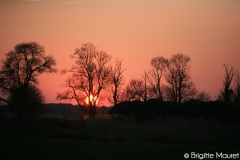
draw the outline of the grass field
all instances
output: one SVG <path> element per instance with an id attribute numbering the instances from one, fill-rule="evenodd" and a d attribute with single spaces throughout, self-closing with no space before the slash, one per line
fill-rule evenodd
<path id="1" fill-rule="evenodd" d="M 216 121 L 218 120 L 190 119 L 174 119 L 165 121 L 161 120 L 151 123 L 144 123 L 136 124 L 133 120 L 125 119 L 117 120 L 105 119 L 92 119 L 81 121 L 76 120 L 72 121 L 67 121 L 50 118 L 40 118 L 40 119 L 24 122 L 14 119 L 1 119 L 1 128 L 0 137 L 1 141 L 0 148 L 0 160 L 15 159 L 30 159 L 34 160 L 41 159 L 110 159 L 174 159 L 183 159 L 184 153 L 196 152 L 201 153 L 213 153 L 217 152 L 232 153 L 240 153 L 240 125 L 231 123 Z"/>

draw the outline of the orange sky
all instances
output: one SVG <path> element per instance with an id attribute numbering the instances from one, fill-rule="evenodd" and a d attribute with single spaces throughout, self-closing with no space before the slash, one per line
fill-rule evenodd
<path id="1" fill-rule="evenodd" d="M 75 49 L 85 42 L 93 42 L 99 49 L 104 50 L 114 58 L 118 58 L 123 60 L 124 69 L 126 67 L 125 76 L 126 82 L 132 78 L 139 78 L 145 70 L 149 69 L 149 65 L 150 59 L 156 56 L 163 56 L 167 58 L 176 53 L 182 53 L 191 57 L 192 61 L 191 74 L 197 88 L 208 92 L 212 98 L 216 97 L 222 85 L 223 71 L 223 64 L 226 62 L 240 65 L 240 0 L 122 0 L 0 0 L 0 58 L 2 59 L 5 53 L 12 49 L 16 43 L 34 41 L 44 46 L 47 53 L 52 54 L 56 59 L 59 70 L 70 67 L 72 63 L 69 55 L 73 53 Z M 40 86 L 46 98 L 46 102 L 55 102 L 56 93 L 62 90 L 60 86 L 64 81 L 64 77 L 56 75 L 44 75 L 40 77 Z"/>

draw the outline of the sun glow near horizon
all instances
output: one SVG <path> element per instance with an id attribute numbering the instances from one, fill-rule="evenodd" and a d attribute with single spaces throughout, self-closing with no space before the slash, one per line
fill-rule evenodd
<path id="1" fill-rule="evenodd" d="M 0 16 L 1 22 L 0 37 L 0 59 L 4 59 L 4 54 L 13 48 L 16 43 L 24 42 L 35 41 L 44 46 L 47 54 L 51 54 L 56 60 L 59 70 L 67 68 L 73 63 L 69 55 L 73 53 L 75 48 L 79 47 L 80 43 L 92 42 L 98 47 L 105 51 L 113 57 L 118 58 L 123 60 L 123 64 L 126 69 L 124 76 L 126 84 L 133 78 L 139 78 L 145 70 L 149 69 L 151 57 L 162 56 L 167 58 L 176 53 L 182 53 L 191 57 L 192 61 L 191 74 L 194 82 L 199 89 L 204 90 L 213 98 L 217 97 L 222 83 L 223 72 L 222 65 L 227 62 L 238 65 L 240 56 L 240 34 L 239 30 L 240 26 L 240 1 L 236 0 L 229 1 L 225 0 L 203 1 L 196 1 L 188 0 L 184 1 L 172 0 L 136 0 L 120 1 L 104 0 L 100 1 L 96 0 L 60 0 L 56 1 L 42 0 L 0 0 Z M 39 77 L 39 86 L 46 98 L 46 103 L 58 102 L 56 99 L 56 92 L 60 92 L 64 77 L 59 78 L 59 74 L 53 75 L 48 75 L 44 74 Z M 97 101 L 98 105 L 109 104 L 101 94 L 100 100 Z M 94 98 L 89 96 L 88 100 L 83 97 L 82 103 L 92 102 Z"/>
<path id="2" fill-rule="evenodd" d="M 98 102 L 98 98 L 95 96 L 93 96 L 92 94 L 88 97 L 86 97 L 85 101 L 86 105 L 90 106 L 89 105 L 91 104 L 92 105 L 96 104 L 97 106 Z"/>

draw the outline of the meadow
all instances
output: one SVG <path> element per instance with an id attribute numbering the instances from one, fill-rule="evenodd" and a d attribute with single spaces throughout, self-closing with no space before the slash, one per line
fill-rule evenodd
<path id="1" fill-rule="evenodd" d="M 184 153 L 196 152 L 199 153 L 213 153 L 217 152 L 230 153 L 239 153 L 240 143 L 240 124 L 213 119 L 195 118 L 183 118 L 185 117 L 162 119 L 160 118 L 155 121 L 151 122 L 136 123 L 135 118 L 115 118 L 107 116 L 96 118 L 83 120 L 75 118 L 71 120 L 47 117 L 40 117 L 36 119 L 28 120 L 21 120 L 13 118 L 1 118 L 0 124 L 1 128 L 0 136 L 1 140 L 0 151 L 0 159 L 4 160 L 11 159 L 63 159 L 175 159 L 184 159 Z"/>

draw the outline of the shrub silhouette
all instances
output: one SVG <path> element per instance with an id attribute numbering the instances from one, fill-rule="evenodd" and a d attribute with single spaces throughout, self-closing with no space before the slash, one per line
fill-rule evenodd
<path id="1" fill-rule="evenodd" d="M 33 117 L 40 113 L 40 109 L 41 107 L 44 102 L 44 98 L 40 89 L 35 86 L 31 85 L 27 88 L 27 93 L 24 97 L 25 105 L 20 105 L 22 100 L 23 100 L 21 96 L 22 92 L 22 89 L 20 88 L 15 89 L 12 93 L 9 98 L 9 100 L 11 103 L 14 110 L 21 118 L 28 117 Z"/>
<path id="2" fill-rule="evenodd" d="M 223 120 L 233 120 L 235 121 L 240 120 L 240 115 L 239 111 L 234 110 L 228 107 L 227 107 L 225 103 L 219 101 L 199 102 L 188 102 L 180 104 L 178 104 L 171 102 L 166 102 L 154 99 L 149 100 L 145 102 L 139 101 L 129 101 L 123 102 L 113 107 L 109 112 L 109 114 L 113 115 L 129 117 L 135 117 L 137 122 L 147 121 L 151 121 L 157 118 L 157 117 L 166 119 L 171 118 L 178 118 L 182 117 L 189 118 L 215 118 Z"/>

